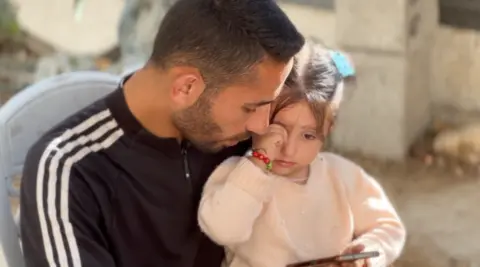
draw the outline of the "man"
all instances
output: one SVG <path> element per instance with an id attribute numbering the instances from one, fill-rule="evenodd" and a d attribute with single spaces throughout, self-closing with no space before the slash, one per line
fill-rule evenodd
<path id="1" fill-rule="evenodd" d="M 197 227 L 197 207 L 203 184 L 215 167 L 229 156 L 243 154 L 249 143 L 244 141 L 253 133 L 262 134 L 268 126 L 270 104 L 278 94 L 292 66 L 292 57 L 303 47 L 304 39 L 273 0 L 179 0 L 166 15 L 158 31 L 151 57 L 146 66 L 122 81 L 118 90 L 74 115 L 50 131 L 31 148 L 25 163 L 21 196 L 21 230 L 27 266 L 120 267 L 128 266 L 211 267 L 219 266 L 224 251 L 205 237 Z"/>

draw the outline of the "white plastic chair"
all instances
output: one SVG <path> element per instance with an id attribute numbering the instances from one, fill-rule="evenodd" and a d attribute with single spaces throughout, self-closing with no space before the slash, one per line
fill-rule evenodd
<path id="1" fill-rule="evenodd" d="M 18 197 L 18 191 L 12 186 L 12 180 L 15 175 L 21 174 L 25 156 L 30 146 L 45 132 L 68 116 L 116 89 L 121 77 L 110 74 L 98 72 L 73 72 L 59 75 L 39 82 L 28 87 L 13 97 L 4 105 L 0 107 L 0 267 L 23 267 L 24 263 L 19 240 L 18 230 L 13 218 L 10 203 L 9 196 Z"/>

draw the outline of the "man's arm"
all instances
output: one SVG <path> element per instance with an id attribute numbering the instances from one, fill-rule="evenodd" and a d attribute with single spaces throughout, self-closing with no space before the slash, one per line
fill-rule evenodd
<path id="1" fill-rule="evenodd" d="M 114 259 L 107 249 L 105 234 L 102 230 L 105 223 L 96 199 L 85 177 L 70 160 L 68 156 L 59 154 L 60 152 L 55 149 L 34 148 L 29 152 L 24 168 L 24 173 L 22 178 L 21 199 L 21 231 L 23 250 L 26 266 L 45 267 L 78 267 L 82 266 L 95 267 L 115 267 Z"/>

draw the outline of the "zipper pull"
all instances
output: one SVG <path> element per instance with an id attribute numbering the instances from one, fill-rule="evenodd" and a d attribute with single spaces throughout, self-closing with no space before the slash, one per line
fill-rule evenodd
<path id="1" fill-rule="evenodd" d="M 185 177 L 186 179 L 189 183 L 190 187 L 192 186 L 191 181 L 191 174 L 188 159 L 188 147 L 189 145 L 187 141 L 182 141 L 181 146 L 181 152 L 183 160 L 183 164 Z"/>
<path id="2" fill-rule="evenodd" d="M 181 151 L 182 152 L 183 160 L 183 165 L 185 174 L 185 178 L 188 180 L 190 180 L 190 170 L 188 160 L 188 155 L 187 150 L 184 146 Z"/>

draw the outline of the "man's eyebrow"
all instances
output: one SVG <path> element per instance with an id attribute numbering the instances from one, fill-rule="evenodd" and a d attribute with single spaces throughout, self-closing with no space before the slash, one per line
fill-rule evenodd
<path id="1" fill-rule="evenodd" d="M 254 107 L 258 107 L 270 104 L 275 100 L 265 100 L 263 101 L 252 103 L 248 103 L 244 104 L 245 106 Z"/>

